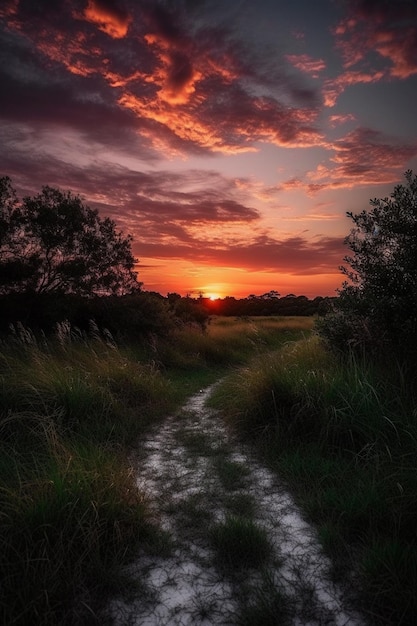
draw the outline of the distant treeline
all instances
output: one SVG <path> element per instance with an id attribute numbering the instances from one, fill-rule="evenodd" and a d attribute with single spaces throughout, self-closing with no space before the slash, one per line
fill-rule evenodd
<path id="1" fill-rule="evenodd" d="M 200 298 L 201 303 L 207 310 L 211 314 L 215 314 L 225 316 L 265 316 L 273 315 L 294 316 L 301 316 L 324 315 L 329 309 L 331 301 L 335 298 L 317 296 L 312 300 L 303 295 L 298 296 L 291 294 L 282 297 L 268 294 L 258 296 L 252 294 L 246 298 L 238 299 L 231 297 L 226 297 L 222 299 L 212 300 L 205 298 Z"/>
<path id="2" fill-rule="evenodd" d="M 265 295 L 257 296 L 253 295 L 240 299 L 228 297 L 211 300 L 202 296 L 195 298 L 189 296 L 183 297 L 175 293 L 170 293 L 165 297 L 155 292 L 140 291 L 136 293 L 122 296 L 104 296 L 84 297 L 73 294 L 59 294 L 53 293 L 43 294 L 26 292 L 0 296 L 0 333 L 7 333 L 19 323 L 35 332 L 52 333 L 58 324 L 66 321 L 83 332 L 88 330 L 92 322 L 100 329 L 106 329 L 116 336 L 128 337 L 153 334 L 164 335 L 176 328 L 186 325 L 196 325 L 204 329 L 213 315 L 244 317 L 245 316 L 268 316 L 272 315 L 301 316 L 324 315 L 329 308 L 332 298 L 317 297 L 311 300 L 304 296 L 287 295 L 283 297 Z"/>

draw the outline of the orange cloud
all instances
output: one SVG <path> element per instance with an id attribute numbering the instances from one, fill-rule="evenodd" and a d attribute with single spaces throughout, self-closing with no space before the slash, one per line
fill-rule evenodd
<path id="1" fill-rule="evenodd" d="M 323 144 L 323 138 L 311 123 L 316 115 L 314 111 L 286 108 L 273 99 L 249 96 L 242 91 L 231 89 L 228 95 L 223 94 L 219 100 L 214 98 L 206 104 L 204 91 L 196 95 L 194 104 L 188 107 L 174 106 L 161 102 L 159 98 L 151 99 L 140 98 L 130 93 L 123 94 L 118 101 L 120 105 L 134 111 L 138 117 L 146 118 L 163 126 L 181 140 L 192 143 L 202 148 L 227 154 L 234 154 L 256 150 L 253 145 L 256 141 L 267 142 L 280 146 L 301 147 Z M 162 136 L 155 132 L 155 141 L 161 141 Z"/>
<path id="2" fill-rule="evenodd" d="M 295 67 L 301 71 L 311 75 L 314 78 L 318 78 L 320 72 L 324 70 L 326 66 L 325 62 L 321 59 L 314 59 L 305 53 L 301 55 L 286 55 L 286 59 Z"/>
<path id="3" fill-rule="evenodd" d="M 115 6 L 114 3 L 107 0 L 88 0 L 88 4 L 84 12 L 84 19 L 97 25 L 99 29 L 113 38 L 121 38 L 126 37 L 131 19 L 127 12 Z"/>
<path id="4" fill-rule="evenodd" d="M 202 73 L 194 68 L 189 56 L 170 42 L 157 35 L 151 34 L 147 34 L 144 39 L 149 45 L 156 47 L 156 54 L 160 61 L 161 65 L 148 80 L 159 85 L 158 97 L 170 104 L 184 104 L 188 102 L 191 96 L 195 91 L 195 85 L 202 77 Z"/>

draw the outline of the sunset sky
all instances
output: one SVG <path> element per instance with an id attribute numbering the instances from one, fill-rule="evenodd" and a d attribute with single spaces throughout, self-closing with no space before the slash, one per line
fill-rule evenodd
<path id="1" fill-rule="evenodd" d="M 359 212 L 368 207 L 370 198 L 388 196 L 408 168 L 417 172 L 417 1 L 409 0 L 2 0 L 0 6 L 0 175 L 9 175 L 20 196 L 37 193 L 44 184 L 80 194 L 87 204 L 115 220 L 119 228 L 133 236 L 133 251 L 139 259 L 139 277 L 148 291 L 243 297 L 272 290 L 306 296 L 333 295 L 344 279 L 338 268 L 348 251 L 342 243 L 352 225 L 345 211 Z"/>

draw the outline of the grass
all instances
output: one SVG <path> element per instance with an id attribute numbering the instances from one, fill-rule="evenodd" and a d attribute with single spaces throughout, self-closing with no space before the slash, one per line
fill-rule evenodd
<path id="1" fill-rule="evenodd" d="M 0 605 L 0 623 L 16 625 L 34 623 L 44 626 L 103 622 L 102 606 L 106 598 L 128 585 L 120 570 L 137 552 L 138 547 L 149 552 L 166 550 L 167 538 L 150 516 L 148 504 L 138 490 L 130 468 L 125 461 L 129 447 L 139 441 L 150 427 L 180 405 L 186 397 L 214 381 L 231 365 L 245 363 L 251 355 L 278 348 L 297 334 L 310 333 L 311 319 L 290 323 L 272 319 L 229 321 L 214 319 L 206 334 L 189 328 L 164 338 L 156 337 L 126 346 L 117 346 L 109 334 L 94 327 L 88 337 L 64 323 L 60 325 L 55 338 L 37 337 L 22 325 L 16 325 L 13 335 L 0 340 L 0 575 L 2 582 Z M 239 480 L 240 469 L 232 465 L 217 468 L 227 481 Z M 189 518 L 202 514 L 196 502 L 189 502 Z M 237 518 L 249 534 L 253 531 L 256 543 L 256 530 L 244 526 L 243 515 Z M 192 447 L 205 444 L 196 440 L 186 442 Z M 235 499 L 235 511 L 244 505 Z"/>
<path id="2" fill-rule="evenodd" d="M 232 516 L 252 518 L 255 513 L 256 504 L 253 497 L 251 495 L 243 493 L 236 493 L 228 496 L 224 498 L 224 504 L 225 508 Z"/>
<path id="3" fill-rule="evenodd" d="M 302 507 L 316 524 L 324 546 L 333 559 L 335 576 L 346 578 L 346 572 L 352 572 L 356 585 L 358 606 L 362 607 L 375 624 L 406 625 L 414 623 L 417 612 L 417 541 L 415 535 L 417 516 L 417 421 L 415 392 L 398 367 L 388 372 L 356 360 L 341 362 L 327 352 L 315 336 L 290 344 L 284 345 L 280 351 L 255 359 L 248 365 L 235 371 L 216 390 L 212 403 L 223 410 L 225 417 L 238 432 L 256 443 L 260 454 L 287 480 Z"/>
<path id="4" fill-rule="evenodd" d="M 264 571 L 261 580 L 256 588 L 248 593 L 248 598 L 244 601 L 238 622 L 239 626 L 275 626 L 278 624 L 281 626 L 289 626 L 294 623 L 294 602 L 288 595 L 287 591 L 282 587 L 282 583 L 273 576 L 270 571 Z"/>
<path id="5" fill-rule="evenodd" d="M 43 443 L 43 454 L 2 446 L 3 459 L 1 499 L 1 566 L 2 593 L 0 602 L 2 623 L 24 624 L 83 623 L 98 613 L 100 596 L 126 582 L 119 576 L 120 562 L 126 560 L 127 553 L 132 553 L 133 546 L 152 544 L 156 538 L 157 532 L 148 515 L 145 501 L 135 487 L 134 478 L 123 460 L 91 445 L 75 446 L 64 445 L 51 425 L 47 433 L 48 441 Z"/>
<path id="6" fill-rule="evenodd" d="M 234 516 L 229 515 L 223 523 L 218 523 L 211 528 L 210 536 L 212 544 L 216 552 L 217 561 L 221 568 L 227 571 L 233 570 L 253 568 L 259 568 L 270 558 L 271 552 L 271 547 L 268 540 L 266 532 L 250 519 L 246 517 Z"/>
<path id="7" fill-rule="evenodd" d="M 2 593 L 0 603 L 0 623 L 72 624 L 99 621 L 101 598 L 124 587 L 126 582 L 120 574 L 121 565 L 129 560 L 139 545 L 142 549 L 157 550 L 163 543 L 163 536 L 150 518 L 146 501 L 136 487 L 134 475 L 126 463 L 124 449 L 142 434 L 161 415 L 175 406 L 175 395 L 172 385 L 152 363 L 135 362 L 113 344 L 91 338 L 39 341 L 28 331 L 4 343 L 0 350 L 0 511 L 0 536 Z"/>
<path id="8" fill-rule="evenodd" d="M 249 475 L 249 470 L 243 463 L 235 462 L 223 457 L 218 457 L 215 462 L 215 467 L 223 488 L 227 491 L 232 491 L 242 489 L 245 485 L 245 478 Z"/>

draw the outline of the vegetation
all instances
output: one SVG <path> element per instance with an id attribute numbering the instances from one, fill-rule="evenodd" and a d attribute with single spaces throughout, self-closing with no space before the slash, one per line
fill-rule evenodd
<path id="1" fill-rule="evenodd" d="M 282 297 L 277 291 L 271 291 L 260 295 L 252 294 L 245 298 L 237 298 L 229 296 L 223 298 L 219 298 L 213 301 L 202 296 L 197 301 L 211 314 L 223 316 L 237 316 L 241 317 L 250 316 L 303 316 L 324 315 L 328 310 L 334 298 L 317 296 L 312 300 L 303 295 L 297 296 L 293 294 L 288 294 Z"/>
<path id="2" fill-rule="evenodd" d="M 159 419 L 181 404 L 187 396 L 213 381 L 232 363 L 244 363 L 252 353 L 281 345 L 298 331 L 283 330 L 283 319 L 268 318 L 257 323 L 248 320 L 237 323 L 230 319 L 214 320 L 205 334 L 199 327 L 173 327 L 169 336 L 152 334 L 117 345 L 109 332 L 91 322 L 88 334 L 66 323 L 58 324 L 54 335 L 36 334 L 19 323 L 14 324 L 11 333 L 3 336 L 0 345 L 0 518 L 2 595 L 0 601 L 1 623 L 74 624 L 99 622 L 101 599 L 127 585 L 119 570 L 139 548 L 146 551 L 166 549 L 167 540 L 150 516 L 147 501 L 137 489 L 134 476 L 126 461 L 128 448 Z M 219 467 L 225 482 L 240 469 L 236 464 Z"/>
<path id="3" fill-rule="evenodd" d="M 339 296 L 334 302 L 333 314 L 326 317 L 319 326 L 319 331 L 330 347 L 346 353 L 352 350 L 358 353 L 365 351 L 367 358 L 375 357 L 381 359 L 388 354 L 405 364 L 410 364 L 414 369 L 417 364 L 415 346 L 417 342 L 417 177 L 409 170 L 405 175 L 407 184 L 396 186 L 390 198 L 371 200 L 372 210 L 357 214 L 347 213 L 355 225 L 346 241 L 352 253 L 344 258 L 349 267 L 341 267 L 342 272 L 349 280 L 344 283 Z"/>
<path id="4" fill-rule="evenodd" d="M 211 537 L 212 543 L 216 551 L 218 561 L 224 570 L 237 569 L 259 568 L 267 561 L 271 554 L 271 548 L 267 536 L 266 531 L 258 526 L 251 520 L 244 517 L 232 516 L 228 516 L 224 522 L 214 525 L 211 529 Z"/>
<path id="5" fill-rule="evenodd" d="M 327 351 L 317 337 L 286 345 L 280 352 L 260 358 L 229 376 L 217 390 L 212 401 L 235 429 L 257 445 L 260 453 L 288 482 L 302 507 L 317 526 L 324 546 L 334 560 L 336 577 L 345 578 L 347 572 L 353 572 L 353 581 L 357 591 L 361 590 L 357 602 L 377 624 L 413 624 L 417 611 L 415 589 L 417 584 L 416 501 L 417 428 L 415 391 L 407 385 L 401 370 L 386 372 L 352 357 L 344 363 Z"/>
<path id="6" fill-rule="evenodd" d="M 136 261 L 131 251 L 131 237 L 117 232 L 114 222 L 108 218 L 101 219 L 97 212 L 84 205 L 78 196 L 45 186 L 41 193 L 33 197 L 25 197 L 20 203 L 8 177 L 2 177 L 0 181 L 0 293 L 28 292 L 41 293 L 74 293 L 86 296 L 97 294 L 125 294 L 138 290 L 140 286 L 133 270 Z"/>
<path id="7" fill-rule="evenodd" d="M 17 327 L 13 335 L 0 348 L 0 474 L 1 478 L 0 501 L 1 570 L 2 590 L 0 605 L 1 622 L 5 624 L 77 624 L 92 621 L 99 608 L 100 596 L 121 585 L 120 566 L 138 545 L 155 549 L 160 541 L 160 535 L 150 518 L 144 498 L 138 491 L 123 449 L 131 437 L 137 437 L 152 417 L 169 408 L 173 401 L 170 385 L 149 365 L 132 362 L 110 342 L 106 343 L 97 337 L 83 338 L 60 326 L 56 340 L 37 342 L 33 334 L 22 327 Z"/>
<path id="8" fill-rule="evenodd" d="M 353 254 L 345 259 L 352 269 L 340 268 L 351 283 L 345 282 L 331 312 L 316 324 L 320 335 L 284 346 L 280 351 L 256 359 L 248 366 L 229 376 L 217 390 L 213 403 L 222 410 L 226 419 L 243 435 L 256 442 L 260 452 L 290 485 L 302 507 L 317 526 L 324 546 L 333 559 L 335 578 L 351 572 L 357 601 L 373 624 L 414 625 L 417 612 L 415 591 L 417 584 L 416 498 L 417 430 L 415 363 L 417 286 L 417 178 L 406 172 L 407 185 L 396 187 L 390 199 L 372 201 L 373 210 L 350 215 L 356 226 L 346 240 Z"/>
<path id="9" fill-rule="evenodd" d="M 261 456 L 287 481 L 307 515 L 316 525 L 323 545 L 333 560 L 335 578 L 345 580 L 348 572 L 355 600 L 371 623 L 401 626 L 414 625 L 417 612 L 417 543 L 415 535 L 417 516 L 417 427 L 415 370 L 417 255 L 416 205 L 417 178 L 407 173 L 407 186 L 397 186 L 390 199 L 372 201 L 373 210 L 350 216 L 356 227 L 346 240 L 353 254 L 345 258 L 351 269 L 341 269 L 350 282 L 344 284 L 331 312 L 317 323 L 318 335 L 312 334 L 312 312 L 324 312 L 329 303 L 321 301 L 303 317 L 279 318 L 291 299 L 308 308 L 312 302 L 274 292 L 237 301 L 233 298 L 209 303 L 206 299 L 144 293 L 84 298 L 98 283 L 82 271 L 81 291 L 69 277 L 76 264 L 62 260 L 52 243 L 58 240 L 49 226 L 51 273 L 44 272 L 41 243 L 29 245 L 31 234 L 25 215 L 41 216 L 45 204 L 59 211 L 62 202 L 100 226 L 97 215 L 85 211 L 78 199 L 47 188 L 36 198 L 17 203 L 8 179 L 1 179 L 0 245 L 5 251 L 0 268 L 3 291 L 0 328 L 0 534 L 2 594 L 0 601 L 1 623 L 71 624 L 100 622 L 101 599 L 125 584 L 120 571 L 139 547 L 146 552 L 167 550 L 167 539 L 157 526 L 126 462 L 128 447 L 190 394 L 229 372 L 212 399 L 234 430 L 255 445 Z M 268 540 L 249 514 L 254 505 L 245 492 L 245 467 L 239 462 L 214 454 L 213 467 L 227 493 L 228 518 L 210 526 L 209 533 L 221 570 L 236 577 L 246 568 L 263 568 L 270 552 Z M 257 597 L 250 596 L 241 623 L 273 623 L 278 614 L 285 624 L 293 612 L 277 580 L 263 580 Z M 105 283 L 109 292 L 123 292 L 130 261 L 121 274 Z M 194 451 L 208 443 L 197 433 L 188 433 L 181 444 Z M 205 528 L 207 520 L 196 496 L 188 502 L 188 517 L 199 515 Z M 17 233 L 27 242 L 21 263 Z M 227 317 L 208 317 L 221 310 Z M 104 232 L 116 234 L 111 223 Z M 247 317 L 254 310 L 258 318 Z"/>

